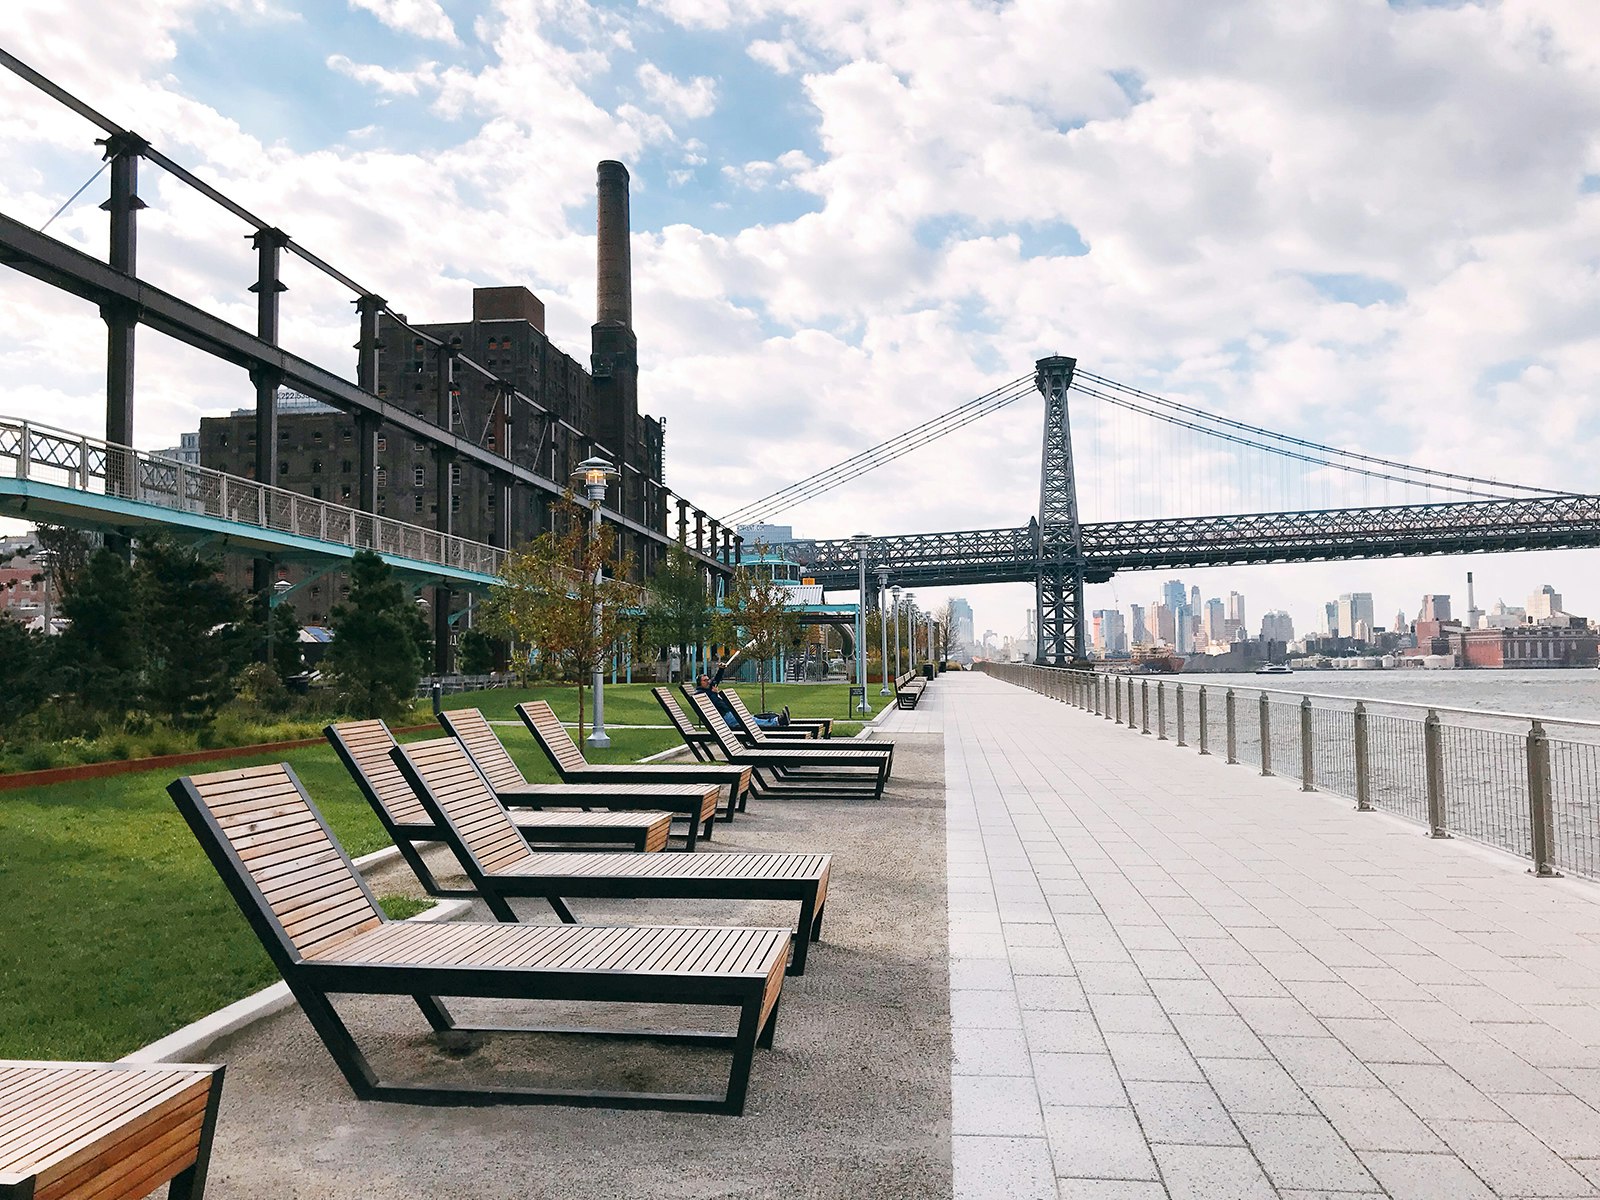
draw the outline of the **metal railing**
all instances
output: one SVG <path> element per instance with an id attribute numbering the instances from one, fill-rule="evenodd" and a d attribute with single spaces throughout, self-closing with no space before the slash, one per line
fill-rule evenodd
<path id="1" fill-rule="evenodd" d="M 466 572 L 498 576 L 504 552 L 492 546 L 323 501 L 255 481 L 19 419 L 0 417 L 0 476 L 53 484 L 76 490 L 239 523 L 268 531 L 299 536 Z"/>
<path id="2" fill-rule="evenodd" d="M 1019 664 L 987 663 L 984 671 L 1154 738 L 1297 782 L 1302 791 L 1322 791 L 1353 798 L 1359 811 L 1386 810 L 1424 826 L 1432 837 L 1462 836 L 1530 858 L 1535 876 L 1580 875 L 1600 879 L 1600 723 L 1404 702 L 1302 694 L 1280 690 Z M 1552 738 L 1548 727 L 1558 727 L 1562 736 Z"/>

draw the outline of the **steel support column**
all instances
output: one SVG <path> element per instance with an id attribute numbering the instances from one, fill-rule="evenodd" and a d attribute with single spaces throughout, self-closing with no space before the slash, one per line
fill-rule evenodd
<path id="1" fill-rule="evenodd" d="M 257 257 L 257 280 L 249 289 L 257 298 L 257 338 L 276 346 L 279 341 L 279 299 L 286 286 L 281 281 L 281 253 L 289 238 L 280 229 L 267 228 L 250 235 Z M 249 373 L 255 390 L 255 466 L 257 481 L 269 487 L 278 486 L 277 394 L 282 382 L 281 372 L 259 366 Z M 257 557 L 253 564 L 253 587 L 257 595 L 268 595 L 274 583 L 274 563 L 267 557 Z"/>
<path id="2" fill-rule="evenodd" d="M 1067 398 L 1077 360 L 1054 355 L 1037 361 L 1035 385 L 1045 398 L 1040 503 L 1036 537 L 1037 563 L 1036 583 L 1037 639 L 1035 662 L 1059 667 L 1086 658 L 1083 595 L 1085 567 L 1076 497 Z"/>
<path id="3" fill-rule="evenodd" d="M 149 145 L 131 133 L 111 136 L 98 142 L 111 162 L 110 196 L 100 207 L 109 214 L 109 266 L 131 278 L 137 274 L 137 212 L 145 206 L 137 194 L 139 157 Z M 107 328 L 106 387 L 106 441 L 127 446 L 133 445 L 135 366 L 135 332 L 140 317 L 137 304 L 112 299 L 101 304 L 100 311 Z M 134 493 L 130 463 L 107 461 L 107 492 L 127 498 Z"/>
<path id="4" fill-rule="evenodd" d="M 357 383 L 366 392 L 377 394 L 382 345 L 379 336 L 379 317 L 385 305 L 383 297 L 366 293 L 354 301 L 359 316 L 360 330 L 357 351 Z M 356 490 L 357 506 L 364 512 L 375 513 L 377 508 L 376 472 L 377 468 L 376 440 L 382 427 L 380 420 L 370 414 L 357 412 L 355 419 L 358 482 Z"/>
<path id="5" fill-rule="evenodd" d="M 437 381 L 435 423 L 441 428 L 454 432 L 455 369 L 456 349 L 442 344 L 437 351 Z M 453 532 L 453 483 L 451 469 L 455 459 L 447 447 L 439 445 L 434 453 L 435 479 L 436 529 L 446 537 Z M 433 617 L 434 623 L 434 674 L 448 675 L 452 668 L 450 612 L 452 601 L 451 589 L 441 586 L 434 589 Z"/>

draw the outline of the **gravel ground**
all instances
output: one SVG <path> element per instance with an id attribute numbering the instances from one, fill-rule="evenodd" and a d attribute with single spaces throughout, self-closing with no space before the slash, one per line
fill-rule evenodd
<path id="1" fill-rule="evenodd" d="M 811 1197 L 936 1198 L 950 1196 L 950 1072 L 942 738 L 900 735 L 892 786 L 882 802 L 759 801 L 731 826 L 720 825 L 707 849 L 818 849 L 835 854 L 823 940 L 813 947 L 805 977 L 787 979 L 774 1049 L 758 1052 L 744 1117 L 540 1107 L 441 1109 L 356 1102 L 297 1008 L 250 1028 L 208 1056 L 229 1064 L 208 1197 L 509 1197 L 612 1198 Z M 726 1053 L 551 1036 L 503 1035 L 460 1057 L 438 1046 L 410 1001 L 349 997 L 340 1011 L 382 1076 L 653 1089 L 719 1089 L 728 1069 Z M 587 900 L 573 904 L 584 921 L 772 925 L 794 921 L 793 904 Z M 456 1016 L 470 1022 L 646 1020 L 683 1027 L 705 1022 L 708 1014 L 679 1008 L 626 1016 L 559 1006 L 454 1001 Z M 553 920 L 540 903 L 525 902 L 521 910 L 531 921 Z M 377 890 L 405 890 L 393 872 Z"/>

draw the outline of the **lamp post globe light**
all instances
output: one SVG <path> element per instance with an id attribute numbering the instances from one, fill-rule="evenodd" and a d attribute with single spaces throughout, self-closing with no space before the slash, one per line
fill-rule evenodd
<path id="1" fill-rule="evenodd" d="M 856 681 L 861 690 L 857 711 L 862 714 L 871 713 L 866 698 L 866 658 L 865 635 L 866 589 L 866 551 L 872 540 L 871 535 L 864 533 L 855 533 L 850 540 L 856 550 L 858 561 L 858 599 L 856 619 Z"/>
<path id="2" fill-rule="evenodd" d="M 610 481 L 621 474 L 606 458 L 596 455 L 581 461 L 571 475 L 574 480 L 581 480 L 590 510 L 590 543 L 598 541 L 600 532 L 600 511 Z M 611 744 L 604 725 L 604 672 L 603 655 L 597 653 L 593 666 L 592 679 L 593 708 L 591 733 L 584 741 L 593 748 L 606 748 Z M 602 625 L 601 603 L 596 599 L 592 606 L 592 627 L 597 641 Z M 595 570 L 595 584 L 600 582 L 603 569 L 598 563 Z"/>
<path id="3" fill-rule="evenodd" d="M 903 602 L 907 650 L 907 671 L 914 671 L 916 666 L 916 644 L 914 636 L 913 616 L 915 609 L 915 597 L 913 592 L 905 591 L 903 598 Z"/>
<path id="4" fill-rule="evenodd" d="M 892 597 L 892 609 L 890 615 L 894 628 L 895 656 L 895 673 L 898 677 L 902 658 L 899 615 L 902 590 L 901 585 L 896 585 L 890 589 Z"/>
<path id="5" fill-rule="evenodd" d="M 880 682 L 880 696 L 886 697 L 890 695 L 888 657 L 888 616 L 885 605 L 888 571 L 886 567 L 880 565 L 877 569 L 877 607 L 880 619 L 880 657 L 882 674 Z"/>

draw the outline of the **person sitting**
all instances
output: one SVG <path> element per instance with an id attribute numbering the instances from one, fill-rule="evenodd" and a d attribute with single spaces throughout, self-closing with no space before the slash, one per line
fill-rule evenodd
<path id="1" fill-rule="evenodd" d="M 697 692 L 711 697 L 712 701 L 730 728 L 735 731 L 743 731 L 743 726 L 732 704 L 720 690 L 720 685 L 734 658 L 730 658 L 718 667 L 713 677 L 702 673 L 697 679 Z M 777 714 L 753 714 L 758 726 L 763 729 L 778 729 L 788 722 Z"/>

